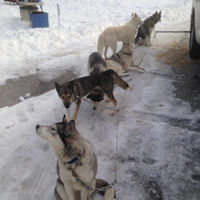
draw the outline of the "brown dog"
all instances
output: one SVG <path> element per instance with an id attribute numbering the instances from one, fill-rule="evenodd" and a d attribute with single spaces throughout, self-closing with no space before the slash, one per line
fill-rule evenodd
<path id="1" fill-rule="evenodd" d="M 93 89 L 97 86 L 99 86 L 107 96 L 110 101 L 115 105 L 113 106 L 117 106 L 117 101 L 113 95 L 114 84 L 118 85 L 119 86 L 124 89 L 131 89 L 127 82 L 125 82 L 122 78 L 117 75 L 117 73 L 112 70 L 107 70 L 107 71 L 97 74 L 80 78 L 70 81 L 64 83 L 64 84 L 60 85 L 56 82 L 55 81 L 55 86 L 59 96 L 62 100 L 65 107 L 67 108 L 68 112 L 68 116 L 67 120 L 71 119 L 70 118 L 69 113 L 69 108 L 72 102 L 76 102 L 76 107 L 75 112 L 72 119 L 76 120 L 77 118 L 78 111 L 81 103 L 81 99 Z"/>

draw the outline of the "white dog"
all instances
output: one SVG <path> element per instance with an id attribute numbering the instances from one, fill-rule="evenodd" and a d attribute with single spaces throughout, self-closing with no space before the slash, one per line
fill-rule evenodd
<path id="1" fill-rule="evenodd" d="M 98 51 L 101 56 L 103 52 L 103 48 L 105 47 L 104 57 L 107 58 L 107 52 L 109 46 L 112 49 L 113 53 L 113 55 L 116 54 L 117 46 L 117 41 L 127 42 L 129 43 L 133 43 L 135 39 L 135 37 L 137 33 L 138 27 L 142 22 L 140 18 L 136 13 L 134 15 L 132 12 L 131 19 L 131 20 L 124 25 L 120 26 L 112 27 L 110 27 L 104 30 L 103 33 L 100 34 L 98 41 Z"/>

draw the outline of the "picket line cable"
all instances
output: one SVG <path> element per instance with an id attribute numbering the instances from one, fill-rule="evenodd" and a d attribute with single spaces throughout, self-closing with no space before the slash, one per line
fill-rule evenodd
<path id="1" fill-rule="evenodd" d="M 116 153 L 115 158 L 115 166 L 114 181 L 114 199 L 117 199 L 117 191 L 116 187 L 118 183 L 117 180 L 118 163 L 118 147 L 119 131 L 119 111 L 117 114 L 117 123 L 116 127 L 117 125 L 116 140 L 116 147 L 115 152 L 116 150 L 115 155 Z M 126 89 L 124 93 L 124 94 L 119 105 L 118 111 L 119 110 L 121 110 L 121 106 L 124 100 L 126 93 Z"/>

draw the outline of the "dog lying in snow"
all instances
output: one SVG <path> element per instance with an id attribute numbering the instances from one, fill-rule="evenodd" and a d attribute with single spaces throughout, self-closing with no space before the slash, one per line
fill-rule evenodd
<path id="1" fill-rule="evenodd" d="M 125 43 L 124 41 L 122 48 L 119 52 L 107 59 L 106 60 L 107 67 L 108 69 L 112 69 L 120 76 L 125 76 L 129 75 L 128 71 L 133 71 L 135 70 L 139 72 L 143 72 L 145 71 L 144 68 L 142 68 L 134 64 L 133 59 L 133 50 L 134 48 L 132 43 Z"/>

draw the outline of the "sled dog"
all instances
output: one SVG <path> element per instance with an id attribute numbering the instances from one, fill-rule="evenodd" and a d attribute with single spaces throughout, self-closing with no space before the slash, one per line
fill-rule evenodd
<path id="1" fill-rule="evenodd" d="M 104 71 L 108 70 L 106 62 L 100 55 L 98 52 L 94 52 L 90 54 L 88 60 L 88 65 L 87 63 L 88 69 L 89 76 L 90 75 L 94 75 Z M 113 70 L 115 71 L 114 68 Z"/>
<path id="2" fill-rule="evenodd" d="M 117 41 L 127 42 L 132 43 L 134 42 L 138 27 L 142 22 L 140 18 L 136 13 L 134 15 L 132 12 L 131 16 L 131 20 L 125 24 L 121 26 L 109 27 L 102 32 L 99 37 L 98 42 L 98 46 L 97 48 L 100 55 L 102 55 L 103 51 L 104 46 L 105 47 L 104 56 L 105 60 L 107 57 L 107 51 L 110 46 L 111 50 L 112 48 L 113 54 L 116 54 L 117 46 Z"/>
<path id="3" fill-rule="evenodd" d="M 48 141 L 55 152 L 57 159 L 57 171 L 58 177 L 54 193 L 57 200 L 91 200 L 95 189 L 108 186 L 108 187 L 104 194 L 104 199 L 109 200 L 113 199 L 114 192 L 111 186 L 105 181 L 100 179 L 96 179 L 97 167 L 97 160 L 92 144 L 81 136 L 75 126 L 75 122 L 76 121 L 72 120 L 68 122 L 64 118 L 63 122 L 57 123 L 51 126 L 46 126 L 36 125 L 36 131 L 39 136 Z"/>
<path id="4" fill-rule="evenodd" d="M 123 70 L 122 65 L 125 65 L 126 61 L 128 61 L 128 59 L 127 59 L 122 56 L 122 60 L 118 59 L 120 58 L 118 56 L 116 61 L 113 57 L 113 60 L 109 59 L 105 60 L 102 58 L 98 52 L 94 52 L 90 54 L 88 61 L 88 71 L 91 76 L 95 74 L 98 74 L 103 72 L 107 70 L 111 70 L 115 71 L 118 75 L 119 76 L 127 76 L 128 74 Z M 87 98 L 91 99 L 94 103 L 94 109 L 96 109 L 97 102 L 98 102 L 104 99 L 104 93 L 102 88 L 98 86 L 97 85 L 87 96 Z M 131 55 L 129 55 L 130 59 L 132 56 L 132 51 L 130 52 L 128 51 L 129 49 L 127 44 L 124 44 L 123 50 L 127 52 L 125 53 L 131 53 Z M 132 69 L 132 67 L 130 67 L 126 70 L 131 69 Z M 118 54 L 121 55 L 121 52 Z M 130 63 L 129 64 L 130 66 Z"/>
<path id="5" fill-rule="evenodd" d="M 98 74 L 107 70 L 108 70 L 106 63 L 106 61 L 100 56 L 98 52 L 94 52 L 92 53 L 91 53 L 88 59 L 88 72 L 90 76 L 97 74 Z M 87 96 L 87 98 L 91 99 L 94 103 L 94 105 L 93 109 L 95 110 L 98 102 L 102 101 L 104 98 L 104 93 L 102 88 L 98 86 L 96 86 Z"/>
<path id="6" fill-rule="evenodd" d="M 131 89 L 127 82 L 125 82 L 122 78 L 117 75 L 117 73 L 112 70 L 107 70 L 107 71 L 92 75 L 93 76 L 88 76 L 72 80 L 73 81 L 68 81 L 61 85 L 60 85 L 56 82 L 55 81 L 55 85 L 57 92 L 59 96 L 62 100 L 64 105 L 67 109 L 67 117 L 68 121 L 70 119 L 69 112 L 69 108 L 72 102 L 76 102 L 76 107 L 75 112 L 72 119 L 76 120 L 77 118 L 78 111 L 80 106 L 82 97 L 86 95 L 97 86 L 101 88 L 102 89 L 104 94 L 106 94 L 108 98 L 114 105 L 115 106 L 117 106 L 117 101 L 113 95 L 113 91 L 114 85 L 115 84 L 119 86 L 124 89 Z"/>
<path id="7" fill-rule="evenodd" d="M 135 40 L 135 44 L 150 46 L 150 40 L 153 29 L 154 30 L 156 23 L 158 23 L 161 19 L 161 10 L 158 14 L 157 10 L 154 14 L 146 19 L 145 20 L 143 24 L 139 26 L 138 33 Z"/>
<path id="8" fill-rule="evenodd" d="M 137 71 L 142 72 L 146 71 L 144 69 L 134 64 L 133 57 L 133 49 L 134 49 L 133 45 L 129 43 L 124 43 L 123 41 L 123 45 L 122 48 L 119 52 L 107 59 L 106 60 L 107 67 L 110 69 L 112 69 L 120 76 L 125 76 L 129 75 L 128 71 L 136 70 Z"/>

